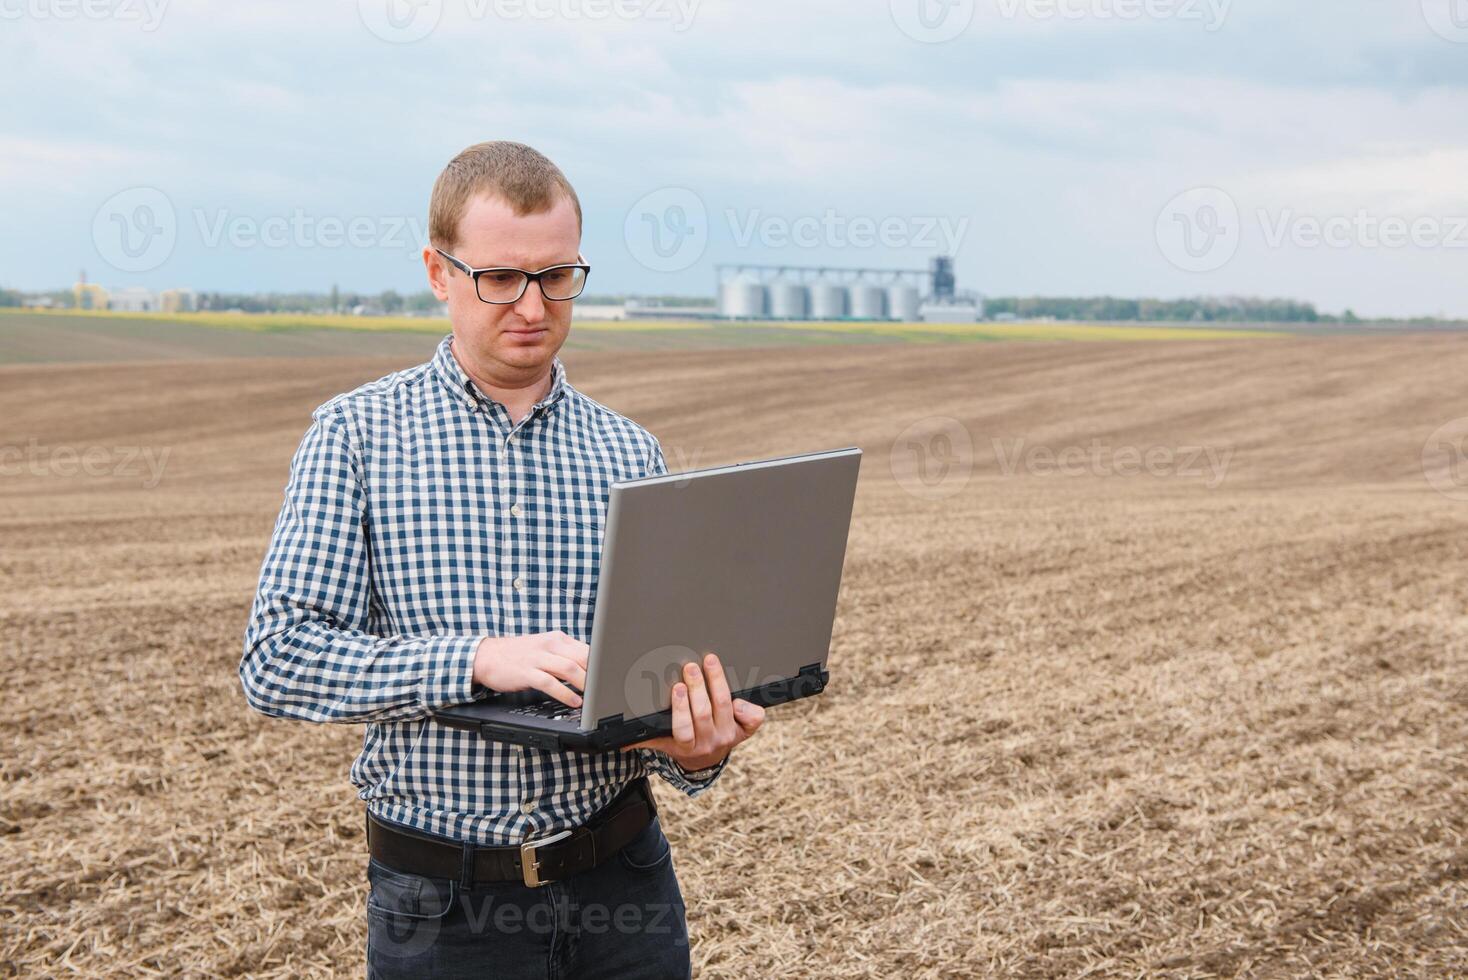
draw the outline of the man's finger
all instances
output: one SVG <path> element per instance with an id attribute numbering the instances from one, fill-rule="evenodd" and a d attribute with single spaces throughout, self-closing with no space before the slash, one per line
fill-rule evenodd
<path id="1" fill-rule="evenodd" d="M 765 708 L 752 702 L 741 699 L 734 701 L 733 710 L 735 719 L 746 738 L 753 735 L 765 720 Z"/>
<path id="2" fill-rule="evenodd" d="M 711 740 L 714 736 L 712 709 L 704 679 L 702 667 L 697 663 L 685 664 L 684 674 L 688 690 L 688 701 L 693 723 L 694 737 Z"/>
<path id="3" fill-rule="evenodd" d="M 571 638 L 567 638 L 549 644 L 551 652 L 571 660 L 580 666 L 583 670 L 587 668 L 588 664 L 589 645 Z"/>
<path id="4" fill-rule="evenodd" d="M 672 696 L 672 738 L 680 751 L 689 751 L 694 746 L 696 733 L 694 719 L 690 709 L 688 688 L 686 684 L 679 683 L 674 685 Z"/>
<path id="5" fill-rule="evenodd" d="M 532 682 L 534 687 L 553 698 L 571 707 L 581 707 L 582 698 L 548 672 L 541 670 L 534 673 Z"/>
<path id="6" fill-rule="evenodd" d="M 548 672 L 567 681 L 575 687 L 583 691 L 585 690 L 586 670 L 575 661 L 566 657 L 551 654 L 544 669 Z"/>
<path id="7" fill-rule="evenodd" d="M 731 694 L 724 669 L 716 654 L 710 653 L 704 659 L 704 672 L 707 682 L 708 694 L 712 709 L 712 717 L 715 728 L 721 731 L 733 729 L 734 720 Z"/>

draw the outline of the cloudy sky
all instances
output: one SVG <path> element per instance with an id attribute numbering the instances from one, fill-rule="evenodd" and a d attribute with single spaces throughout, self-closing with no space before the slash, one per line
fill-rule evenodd
<path id="1" fill-rule="evenodd" d="M 992 295 L 1277 296 L 1367 315 L 1468 314 L 1468 0 L 681 0 L 0 0 L 0 64 L 9 97 L 0 106 L 0 205 L 5 216 L 0 285 L 29 289 L 67 286 L 81 267 L 102 284 L 240 291 L 422 289 L 419 249 L 429 189 L 443 163 L 466 144 L 493 137 L 522 140 L 546 152 L 571 178 L 583 200 L 592 292 L 712 293 L 716 262 L 922 267 L 933 254 L 954 253 L 961 286 Z"/>

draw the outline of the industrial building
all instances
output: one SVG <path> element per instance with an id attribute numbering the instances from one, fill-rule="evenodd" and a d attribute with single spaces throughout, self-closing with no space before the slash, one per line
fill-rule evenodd
<path id="1" fill-rule="evenodd" d="M 971 322 L 983 317 L 983 301 L 977 293 L 957 291 L 951 257 L 934 257 L 928 269 L 882 269 L 756 264 L 716 265 L 718 316 L 730 319 L 800 321 L 850 320 L 854 321 Z"/>

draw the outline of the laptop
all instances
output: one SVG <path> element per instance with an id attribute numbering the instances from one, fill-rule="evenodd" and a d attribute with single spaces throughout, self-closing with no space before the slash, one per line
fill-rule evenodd
<path id="1" fill-rule="evenodd" d="M 574 709 L 537 690 L 491 693 L 487 698 L 435 712 L 437 723 L 480 733 L 483 737 L 542 749 L 605 752 L 671 732 L 671 690 L 683 665 L 715 651 L 724 667 L 732 695 L 767 707 L 819 694 L 829 682 L 827 663 L 861 456 L 859 447 L 846 448 L 614 482 L 610 488 L 582 706 Z"/>

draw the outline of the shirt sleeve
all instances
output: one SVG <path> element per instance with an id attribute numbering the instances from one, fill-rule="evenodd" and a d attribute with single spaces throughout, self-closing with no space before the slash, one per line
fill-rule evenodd
<path id="1" fill-rule="evenodd" d="M 634 750 L 641 756 L 646 769 L 654 773 L 670 785 L 690 797 L 695 797 L 710 788 L 723 772 L 729 760 L 728 754 L 706 775 L 696 779 L 690 777 L 675 760 L 661 751 L 645 748 Z M 651 460 L 646 469 L 645 476 L 663 475 L 669 472 L 659 443 L 653 439 Z"/>
<path id="2" fill-rule="evenodd" d="M 285 497 L 263 565 L 246 632 L 239 673 L 247 702 L 256 710 L 272 716 L 320 722 L 362 722 L 412 719 L 449 705 L 470 701 L 487 692 L 472 680 L 473 660 L 482 636 L 383 636 L 370 633 L 371 587 L 366 501 L 358 458 L 349 440 L 347 422 L 338 408 L 319 407 L 291 463 Z"/>

